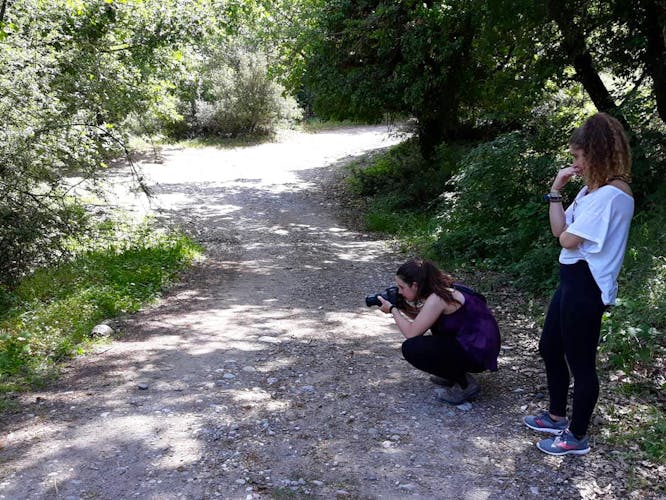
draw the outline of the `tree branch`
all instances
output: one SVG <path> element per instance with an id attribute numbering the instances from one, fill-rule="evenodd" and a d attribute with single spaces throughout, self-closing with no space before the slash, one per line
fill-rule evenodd
<path id="1" fill-rule="evenodd" d="M 2 3 L 0 7 L 0 22 L 1 24 L 4 20 L 4 17 L 6 9 L 7 0 L 2 0 Z"/>

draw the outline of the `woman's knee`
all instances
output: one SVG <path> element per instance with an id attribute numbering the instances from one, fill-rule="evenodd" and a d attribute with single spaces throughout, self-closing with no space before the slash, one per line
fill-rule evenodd
<path id="1" fill-rule="evenodd" d="M 544 331 L 539 342 L 538 349 L 541 356 L 544 360 L 559 359 L 564 357 L 564 351 L 561 342 L 558 341 L 552 333 Z"/>
<path id="2" fill-rule="evenodd" d="M 420 337 L 415 337 L 408 339 L 403 342 L 401 348 L 403 356 L 408 361 L 415 358 L 420 349 L 419 347 L 420 343 L 418 339 Z"/>

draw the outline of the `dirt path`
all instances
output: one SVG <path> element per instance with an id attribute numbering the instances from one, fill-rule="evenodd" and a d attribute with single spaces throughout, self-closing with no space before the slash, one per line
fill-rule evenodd
<path id="1" fill-rule="evenodd" d="M 21 412 L 2 419 L 7 446 L 0 451 L 0 498 L 60 499 L 179 498 L 427 498 L 470 499 L 540 497 L 579 498 L 625 498 L 630 495 L 630 479 L 622 480 L 604 458 L 612 451 L 599 444 L 590 459 L 545 457 L 533 448 L 537 437 L 519 424 L 523 413 L 543 405 L 543 381 L 536 353 L 537 326 L 508 311 L 500 289 L 489 292 L 503 329 L 504 343 L 498 374 L 481 374 L 482 398 L 458 408 L 438 402 L 427 376 L 414 370 L 400 356 L 400 335 L 389 318 L 364 306 L 363 297 L 390 284 L 402 257 L 376 236 L 356 232 L 342 223 L 331 191 L 342 161 L 394 142 L 382 128 L 364 127 L 310 135 L 294 134 L 277 143 L 232 150 L 165 150 L 162 163 L 142 166 L 157 196 L 151 207 L 136 205 L 139 213 L 150 209 L 165 220 L 183 226 L 207 247 L 207 259 L 193 268 L 159 305 L 122 320 L 119 338 L 96 354 L 74 360 L 58 383 L 44 392 L 21 395 Z"/>

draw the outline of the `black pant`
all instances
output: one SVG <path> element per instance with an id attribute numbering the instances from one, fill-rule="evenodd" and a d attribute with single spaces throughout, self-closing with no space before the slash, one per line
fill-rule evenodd
<path id="1" fill-rule="evenodd" d="M 416 368 L 431 374 L 457 382 L 463 388 L 467 387 L 466 372 L 484 372 L 483 366 L 474 360 L 462 347 L 454 337 L 441 335 L 434 336 L 430 335 L 422 335 L 405 340 L 402 345 L 402 352 L 405 359 Z"/>
<path id="2" fill-rule="evenodd" d="M 571 265 L 560 265 L 560 283 L 554 294 L 549 307 L 539 345 L 539 351 L 545 363 L 550 401 L 550 412 L 557 416 L 566 416 L 568 390 L 570 379 L 570 370 L 574 380 L 574 388 L 570 431 L 578 437 L 585 435 L 599 394 L 599 383 L 596 370 L 596 356 L 600 333 L 601 321 L 605 307 L 601 299 L 601 293 L 585 261 L 580 261 Z"/>

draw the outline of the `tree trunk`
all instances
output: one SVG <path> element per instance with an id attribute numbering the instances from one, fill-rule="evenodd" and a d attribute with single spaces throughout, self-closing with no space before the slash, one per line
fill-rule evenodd
<path id="1" fill-rule="evenodd" d="M 427 116 L 417 116 L 418 124 L 418 134 L 420 150 L 422 157 L 429 161 L 434 159 L 436 147 L 446 139 L 446 126 L 441 114 L 434 115 L 429 113 Z"/>
<path id="2" fill-rule="evenodd" d="M 437 146 L 444 141 L 456 137 L 460 124 L 460 105 L 465 83 L 464 68 L 469 62 L 474 40 L 476 33 L 472 18 L 472 12 L 466 12 L 458 24 L 457 29 L 453 30 L 450 36 L 461 41 L 460 47 L 446 63 L 429 58 L 428 65 L 444 76 L 437 86 L 429 89 L 424 96 L 424 101 L 417 117 L 419 121 L 419 137 L 421 152 L 425 160 L 432 160 Z"/>
<path id="3" fill-rule="evenodd" d="M 585 34 L 575 22 L 575 13 L 568 0 L 548 0 L 548 13 L 551 19 L 555 21 L 563 36 L 562 47 L 576 72 L 576 76 L 583 86 L 594 104 L 599 111 L 608 113 L 617 118 L 630 136 L 633 136 L 628 123 L 602 81 L 595 67 L 587 45 Z"/>
<path id="4" fill-rule="evenodd" d="M 646 15 L 645 33 L 647 40 L 647 45 L 645 57 L 646 68 L 653 81 L 653 88 L 657 104 L 658 113 L 662 121 L 666 122 L 666 4 L 652 0 L 640 0 Z"/>

